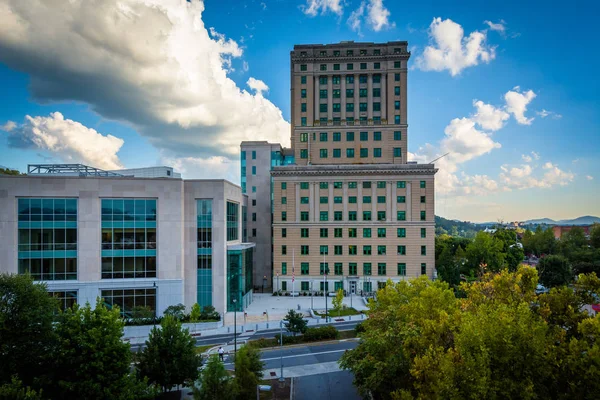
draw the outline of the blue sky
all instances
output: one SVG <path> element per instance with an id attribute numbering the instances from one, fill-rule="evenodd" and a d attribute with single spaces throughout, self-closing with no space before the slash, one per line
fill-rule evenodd
<path id="1" fill-rule="evenodd" d="M 183 172 L 184 177 L 222 177 L 239 183 L 239 140 L 289 141 L 289 51 L 298 43 L 334 43 L 343 40 L 378 42 L 407 39 L 412 52 L 408 82 L 409 151 L 415 160 L 425 162 L 450 151 L 438 164 L 436 203 L 438 215 L 472 221 L 518 220 L 543 217 L 558 219 L 600 214 L 599 191 L 600 110 L 595 31 L 584 17 L 600 13 L 595 2 L 575 2 L 570 6 L 552 7 L 541 1 L 515 1 L 405 2 L 386 0 L 211 0 L 186 2 L 182 0 L 106 0 L 76 1 L 60 9 L 45 7 L 51 2 L 39 0 L 35 8 L 16 0 L 0 0 L 0 153 L 0 165 L 25 170 L 27 164 L 49 161 L 86 163 L 104 168 L 137 167 L 169 163 Z"/>

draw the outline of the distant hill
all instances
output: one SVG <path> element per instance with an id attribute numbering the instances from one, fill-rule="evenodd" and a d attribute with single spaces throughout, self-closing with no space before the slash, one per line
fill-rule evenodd
<path id="1" fill-rule="evenodd" d="M 575 219 L 558 221 L 557 224 L 564 225 L 590 225 L 596 223 L 600 223 L 600 219 L 599 217 L 591 216 L 583 216 Z"/>
<path id="2" fill-rule="evenodd" d="M 539 224 L 553 225 L 557 224 L 557 222 L 551 219 L 547 218 L 543 218 L 541 219 L 535 219 L 524 221 L 522 222 L 525 224 L 530 224 L 541 225 Z"/>
<path id="3" fill-rule="evenodd" d="M 482 230 L 484 227 L 465 221 L 450 220 L 439 216 L 435 216 L 436 234 L 446 234 L 465 237 L 473 237 L 476 233 L 478 231 Z"/>

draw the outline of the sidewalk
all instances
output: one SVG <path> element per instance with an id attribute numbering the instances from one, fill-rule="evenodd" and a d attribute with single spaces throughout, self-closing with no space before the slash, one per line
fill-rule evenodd
<path id="1" fill-rule="evenodd" d="M 224 315 L 224 324 L 214 329 L 212 324 L 210 329 L 202 329 L 202 324 L 196 324 L 199 329 L 190 332 L 195 338 L 202 338 L 217 335 L 230 334 L 234 332 L 234 313 L 236 317 L 236 331 L 243 334 L 238 338 L 238 342 L 244 337 L 248 337 L 259 331 L 279 328 L 281 319 L 282 321 L 290 309 L 298 311 L 298 305 L 300 305 L 300 310 L 308 321 L 308 326 L 317 326 L 325 323 L 325 318 L 312 318 L 309 312 L 311 305 L 311 297 L 273 296 L 269 293 L 254 295 L 253 303 L 247 308 L 246 313 L 240 312 L 235 313 L 229 312 Z M 344 304 L 359 311 L 368 310 L 363 297 L 353 296 L 344 298 Z M 367 316 L 363 314 L 338 318 L 331 316 L 329 322 L 334 322 L 364 320 Z M 124 339 L 133 345 L 143 344 L 147 340 L 147 336 L 125 336 Z M 322 296 L 313 298 L 312 304 L 317 311 L 325 311 L 325 301 Z M 332 297 L 327 299 L 328 309 L 332 308 Z"/>

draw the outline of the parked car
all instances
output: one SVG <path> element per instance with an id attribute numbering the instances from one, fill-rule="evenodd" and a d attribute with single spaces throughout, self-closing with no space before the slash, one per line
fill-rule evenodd
<path id="1" fill-rule="evenodd" d="M 540 284 L 539 283 L 536 287 L 535 291 L 537 295 L 547 293 L 549 292 L 549 289 Z"/>

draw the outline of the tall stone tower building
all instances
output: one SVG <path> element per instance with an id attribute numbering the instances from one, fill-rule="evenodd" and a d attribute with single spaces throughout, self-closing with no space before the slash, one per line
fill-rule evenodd
<path id="1" fill-rule="evenodd" d="M 327 45 L 296 45 L 291 53 L 291 149 L 285 163 L 269 165 L 272 206 L 272 265 L 274 290 L 301 292 L 344 289 L 349 293 L 373 292 L 388 280 L 397 281 L 424 274 L 434 277 L 434 176 L 437 171 L 433 164 L 419 164 L 407 161 L 408 124 L 407 119 L 407 65 L 410 55 L 405 41 L 384 43 L 365 43 L 345 42 Z"/>

